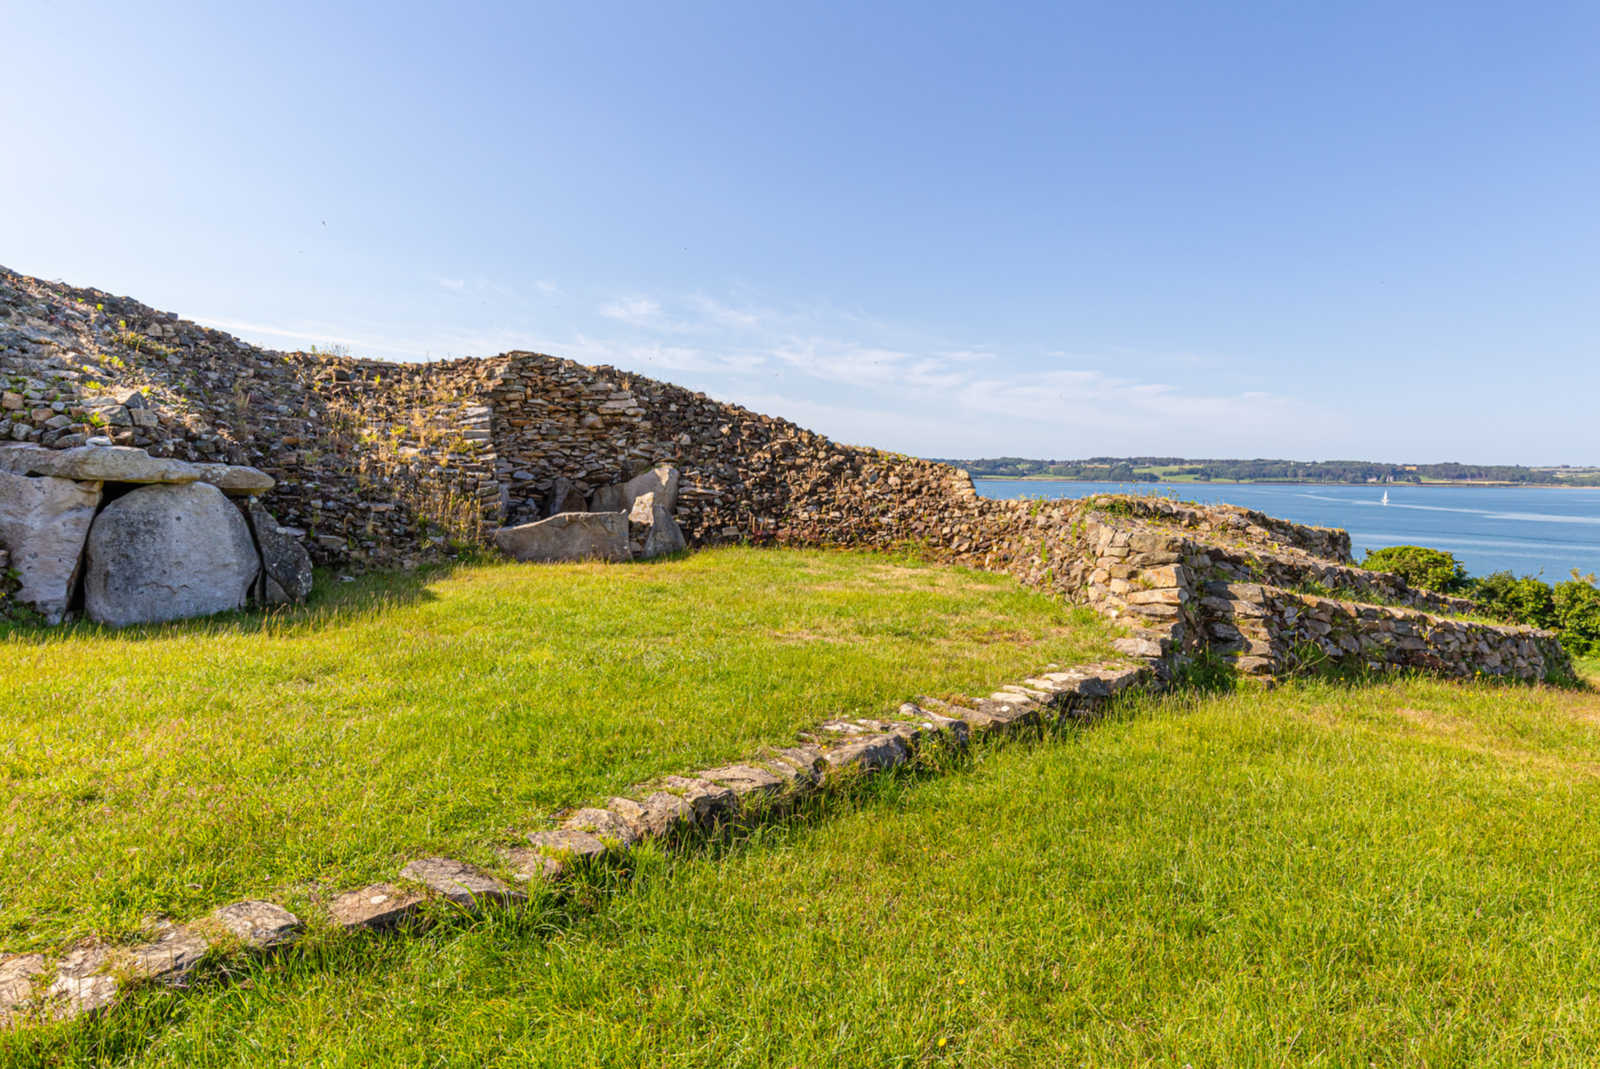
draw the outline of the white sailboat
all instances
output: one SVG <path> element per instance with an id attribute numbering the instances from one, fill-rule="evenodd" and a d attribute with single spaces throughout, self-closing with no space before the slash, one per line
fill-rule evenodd
<path id="1" fill-rule="evenodd" d="M 1389 494 L 1385 491 L 1381 500 L 1381 504 L 1385 506 L 1389 504 Z"/>

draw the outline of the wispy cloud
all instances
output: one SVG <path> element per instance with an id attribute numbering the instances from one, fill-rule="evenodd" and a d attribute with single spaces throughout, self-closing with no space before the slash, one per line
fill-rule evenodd
<path id="1" fill-rule="evenodd" d="M 1349 421 L 1312 403 L 1263 391 L 1228 393 L 1209 381 L 1152 381 L 1126 369 L 1162 367 L 1176 373 L 1211 361 L 1186 354 L 1154 354 L 1039 352 L 1010 356 L 991 347 L 955 344 L 852 311 L 737 303 L 696 293 L 675 297 L 660 295 L 609 301 L 599 310 L 618 330 L 587 333 L 556 351 L 587 363 L 605 363 L 654 375 L 690 374 L 700 388 L 787 416 L 812 412 L 823 430 L 836 436 L 946 455 L 987 448 L 1065 456 L 1116 451 L 1155 452 L 1224 447 L 1271 452 L 1268 443 L 1320 439 Z M 884 441 L 880 433 L 891 429 L 895 442 Z"/>
<path id="2" fill-rule="evenodd" d="M 465 288 L 465 279 L 460 279 L 444 278 L 442 277 L 436 280 L 442 288 L 453 291 L 460 291 Z"/>

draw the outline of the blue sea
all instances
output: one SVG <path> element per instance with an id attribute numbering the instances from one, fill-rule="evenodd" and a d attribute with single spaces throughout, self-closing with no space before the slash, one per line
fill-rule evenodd
<path id="1" fill-rule="evenodd" d="M 1517 575 L 1542 573 L 1546 581 L 1566 580 L 1571 569 L 1600 573 L 1600 488 L 1521 488 L 1421 487 L 1412 485 L 1151 484 L 986 480 L 974 480 L 978 493 L 989 498 L 1054 497 L 1079 498 L 1098 492 L 1171 493 L 1181 500 L 1235 504 L 1298 523 L 1343 528 L 1350 532 L 1357 560 L 1368 550 L 1403 544 L 1425 546 L 1450 552 L 1475 576 L 1508 569 Z M 1386 490 L 1390 503 L 1381 503 Z"/>

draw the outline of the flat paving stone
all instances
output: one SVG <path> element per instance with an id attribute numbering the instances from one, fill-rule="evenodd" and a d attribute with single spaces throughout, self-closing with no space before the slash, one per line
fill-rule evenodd
<path id="1" fill-rule="evenodd" d="M 247 900 L 219 907 L 209 918 L 225 930 L 249 945 L 260 948 L 275 946 L 293 941 L 302 927 L 300 919 L 289 911 L 273 903 L 260 900 Z"/>
<path id="2" fill-rule="evenodd" d="M 399 873 L 399 878 L 424 884 L 436 893 L 457 905 L 474 908 L 482 902 L 508 903 L 525 899 L 525 895 L 512 889 L 501 881 L 473 867 L 449 858 L 436 857 L 416 860 L 406 865 Z"/>
<path id="3" fill-rule="evenodd" d="M 614 842 L 624 849 L 631 846 L 639 839 L 639 833 L 631 823 L 620 815 L 609 810 L 591 807 L 577 810 L 562 823 L 561 829 L 585 833 L 605 842 Z"/>
<path id="4" fill-rule="evenodd" d="M 540 831 L 528 833 L 527 838 L 532 847 L 556 856 L 567 855 L 575 858 L 590 859 L 602 857 L 607 851 L 606 844 L 591 834 L 577 830 L 564 828 L 551 831 Z"/>
<path id="5" fill-rule="evenodd" d="M 9 1026 L 26 1018 L 42 993 L 38 980 L 48 971 L 48 963 L 43 954 L 13 955 L 0 961 L 0 1027 Z"/>
<path id="6" fill-rule="evenodd" d="M 380 883 L 337 896 L 329 903 L 328 910 L 330 917 L 336 925 L 345 928 L 381 929 L 393 926 L 410 916 L 424 900 L 422 895 L 409 891 L 404 891 L 389 883 Z"/>
<path id="7" fill-rule="evenodd" d="M 736 764 L 705 770 L 696 774 L 698 778 L 726 787 L 741 797 L 753 794 L 772 794 L 781 791 L 785 780 L 772 772 L 748 764 Z"/>

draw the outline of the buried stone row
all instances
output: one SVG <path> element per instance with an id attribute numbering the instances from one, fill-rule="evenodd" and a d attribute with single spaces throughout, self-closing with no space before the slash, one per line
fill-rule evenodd
<path id="1" fill-rule="evenodd" d="M 513 883 L 450 857 L 425 857 L 407 863 L 391 882 L 381 882 L 335 896 L 325 904 L 327 923 L 344 930 L 385 929 L 413 920 L 432 898 L 470 910 L 525 901 L 527 893 L 514 884 L 561 878 L 576 861 L 595 860 L 653 839 L 669 845 L 784 811 L 788 804 L 822 787 L 831 775 L 884 772 L 909 762 L 919 748 L 936 739 L 960 748 L 974 737 L 1010 733 L 1027 726 L 1094 718 L 1108 699 L 1125 690 L 1156 685 L 1149 667 L 1110 663 L 1048 672 L 1002 688 L 985 698 L 955 703 L 921 696 L 885 718 L 833 719 L 797 736 L 796 746 L 767 750 L 746 761 L 705 770 L 690 776 L 665 776 L 601 807 L 579 809 L 553 830 L 529 832 L 525 844 L 502 849 L 501 859 Z M 266 949 L 292 943 L 303 926 L 298 917 L 272 902 L 253 900 L 228 905 L 199 920 L 160 926 L 150 941 L 125 948 L 82 944 L 55 960 L 41 954 L 0 955 L 0 1028 L 59 1021 L 113 1006 L 129 981 L 181 984 L 207 956 Z"/>
<path id="2" fill-rule="evenodd" d="M 115 626 L 175 620 L 242 608 L 248 603 L 271 604 L 302 600 L 311 588 L 311 561 L 290 530 L 280 527 L 255 497 L 273 487 L 272 477 L 252 468 L 154 458 L 139 448 L 87 446 L 57 451 L 23 445 L 0 448 L 0 548 L 7 552 L 19 586 L 11 598 L 54 625 L 82 614 L 95 622 Z"/>
<path id="3" fill-rule="evenodd" d="M 1125 689 L 1153 684 L 1150 668 L 1109 663 L 1049 673 L 1001 688 L 986 698 L 956 704 L 925 696 L 904 704 L 890 717 L 827 721 L 799 735 L 795 746 L 768 750 L 747 761 L 704 770 L 689 776 L 666 776 L 598 806 L 569 813 L 557 828 L 527 833 L 526 844 L 503 848 L 500 859 L 518 882 L 560 878 L 575 861 L 592 861 L 652 840 L 672 844 L 691 835 L 761 818 L 820 788 L 832 774 L 883 772 L 908 762 L 925 743 L 938 738 L 958 747 L 974 736 L 1011 732 L 1026 726 L 1093 717 L 1105 701 Z M 328 904 L 329 919 L 339 927 L 381 929 L 415 916 L 432 894 L 467 907 L 483 901 L 514 902 L 526 896 L 511 884 L 454 859 L 435 857 L 411 862 L 398 872 L 398 882 L 383 882 L 341 894 Z"/>

